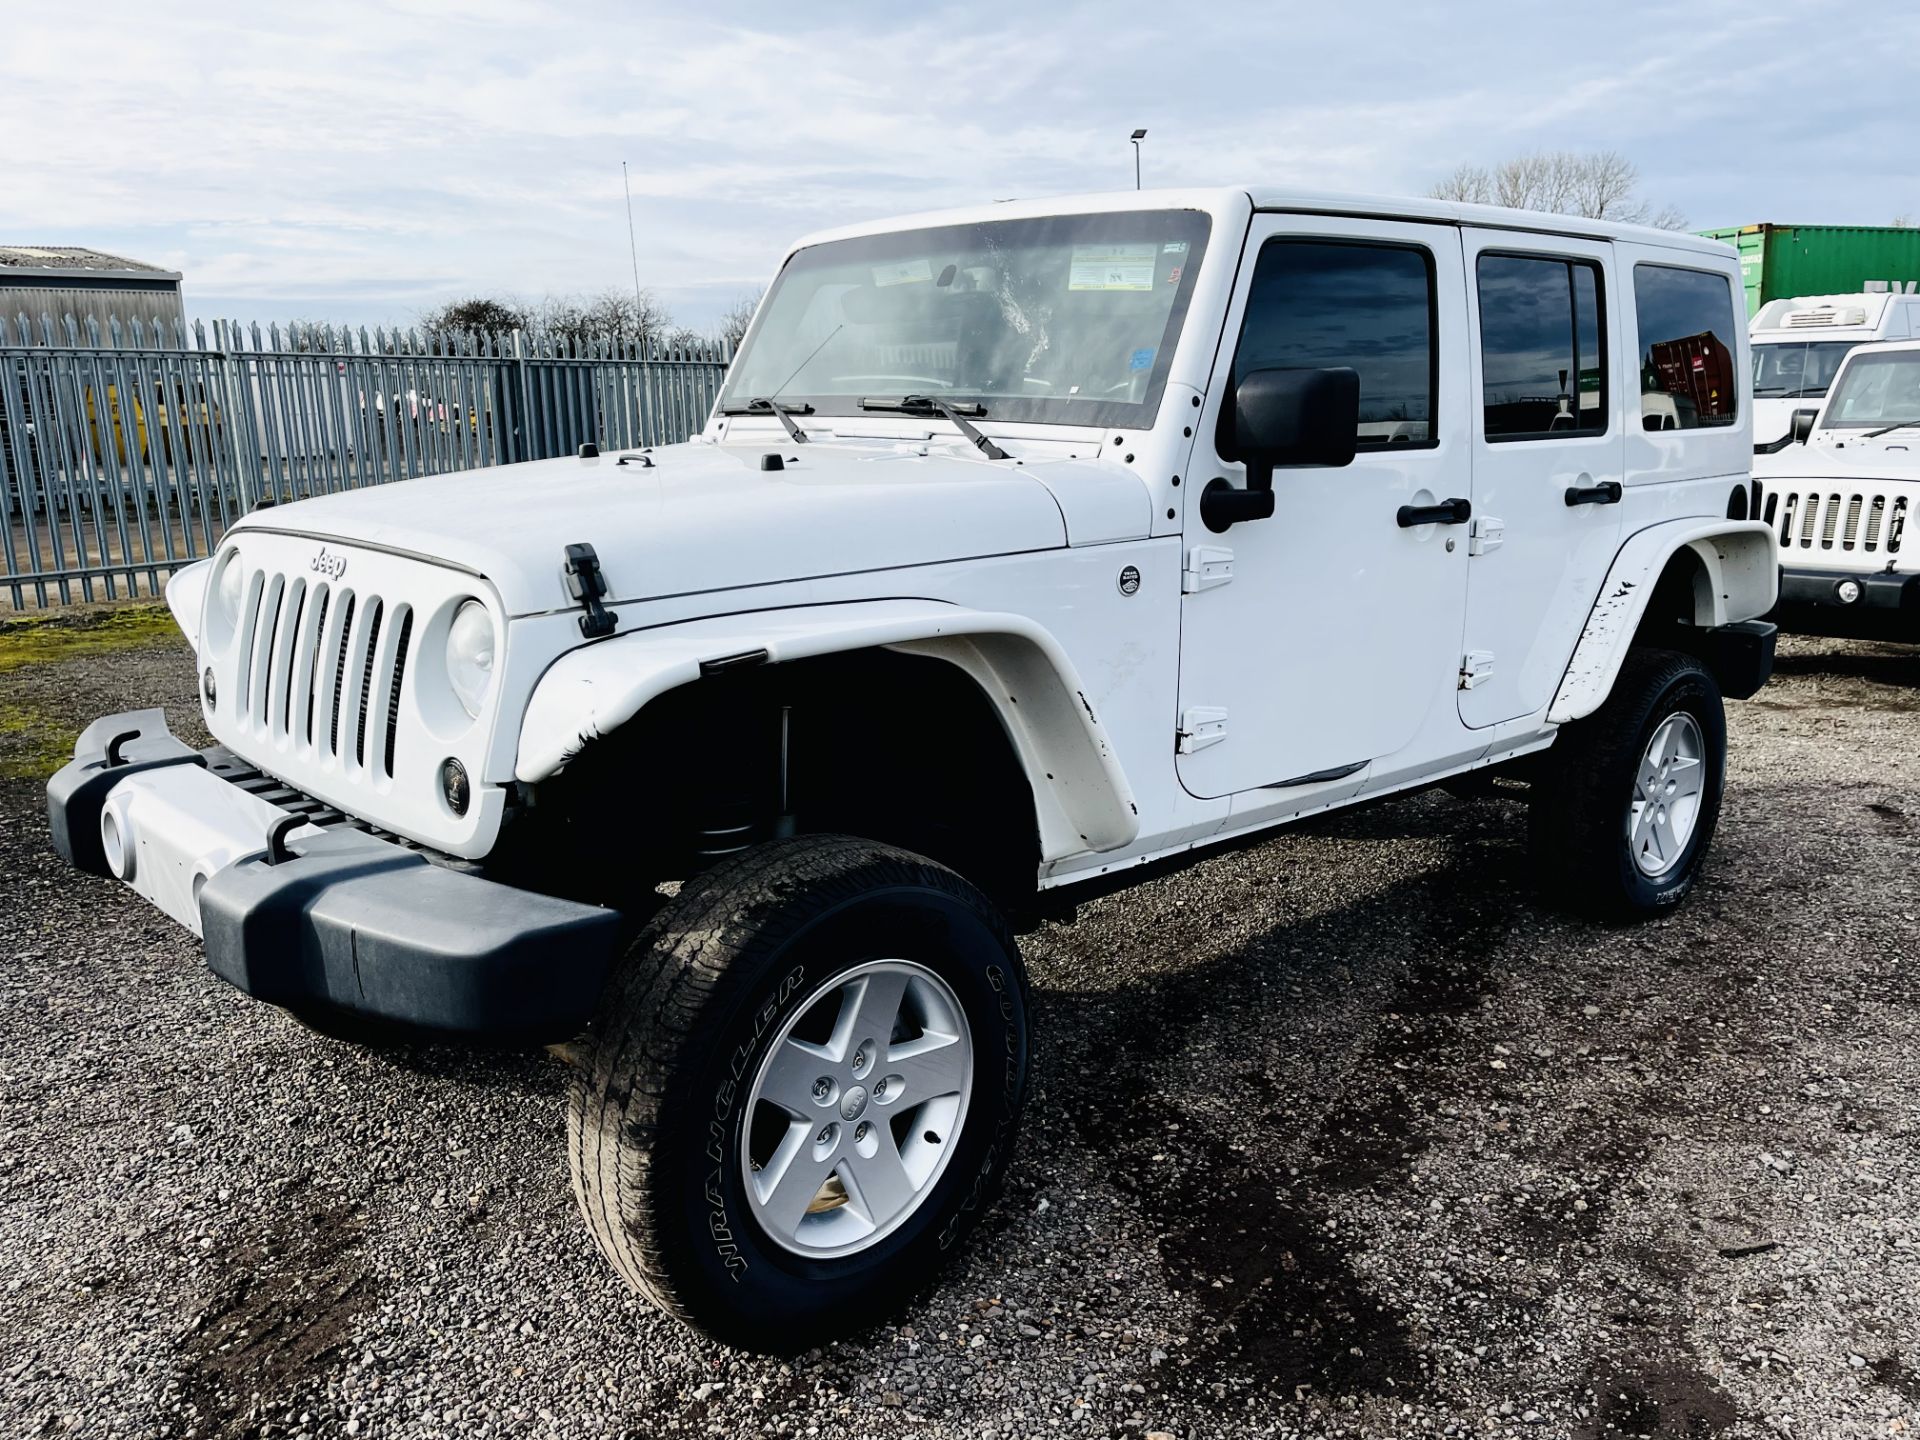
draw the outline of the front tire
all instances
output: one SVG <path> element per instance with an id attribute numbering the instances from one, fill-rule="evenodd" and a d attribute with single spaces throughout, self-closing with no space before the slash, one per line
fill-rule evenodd
<path id="1" fill-rule="evenodd" d="M 998 1191 L 1024 1103 L 1029 1044 L 1026 982 L 1017 949 L 1001 917 L 980 893 L 950 870 L 910 853 L 849 836 L 807 836 L 756 847 L 690 880 L 639 936 L 614 976 L 582 1046 L 569 1097 L 569 1153 L 576 1195 L 595 1242 L 624 1278 L 660 1308 L 724 1341 L 764 1349 L 794 1349 L 877 1323 L 934 1274 Z"/>
<path id="2" fill-rule="evenodd" d="M 1715 681 L 1697 659 L 1681 652 L 1647 649 L 1630 652 L 1605 703 L 1591 715 L 1568 726 L 1546 755 L 1529 816 L 1530 844 L 1543 890 L 1568 908 L 1606 920 L 1643 920 L 1672 910 L 1696 884 L 1717 823 L 1725 778 L 1726 733 L 1723 701 Z"/>

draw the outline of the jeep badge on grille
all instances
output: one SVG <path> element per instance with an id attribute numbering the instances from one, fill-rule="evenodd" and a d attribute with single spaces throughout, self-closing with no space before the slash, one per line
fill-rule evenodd
<path id="1" fill-rule="evenodd" d="M 332 579 L 337 580 L 343 575 L 347 565 L 347 557 L 331 554 L 324 546 L 310 561 L 311 569 Z"/>

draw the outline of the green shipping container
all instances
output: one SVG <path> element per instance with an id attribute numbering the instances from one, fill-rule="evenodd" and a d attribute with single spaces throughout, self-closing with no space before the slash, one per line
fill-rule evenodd
<path id="1" fill-rule="evenodd" d="M 1766 301 L 1786 297 L 1886 291 L 1920 293 L 1920 228 L 1803 225 L 1799 226 L 1768 223 L 1703 231 L 1702 235 L 1734 245 L 1739 253 L 1750 319 Z"/>

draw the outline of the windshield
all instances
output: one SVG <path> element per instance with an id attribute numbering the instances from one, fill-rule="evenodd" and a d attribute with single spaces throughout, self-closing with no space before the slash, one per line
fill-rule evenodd
<path id="1" fill-rule="evenodd" d="M 863 414 L 861 398 L 924 395 L 976 403 L 993 419 L 1096 425 L 1145 425 L 1157 407 L 1209 232 L 1209 219 L 1198 211 L 1154 211 L 997 221 L 859 237 L 812 246 L 795 253 L 776 280 L 731 370 L 720 402 L 724 409 L 761 396 L 835 415 Z"/>
<path id="2" fill-rule="evenodd" d="M 1820 397 L 1826 394 L 1841 363 L 1857 342 L 1848 341 L 1766 343 L 1753 346 L 1753 395 L 1757 398 L 1791 398 Z"/>
<path id="3" fill-rule="evenodd" d="M 1825 409 L 1822 426 L 1836 428 L 1877 428 L 1900 424 L 1920 423 L 1920 349 L 1855 355 L 1846 368 Z"/>

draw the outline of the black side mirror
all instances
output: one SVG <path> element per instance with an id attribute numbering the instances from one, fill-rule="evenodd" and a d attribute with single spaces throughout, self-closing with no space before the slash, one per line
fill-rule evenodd
<path id="1" fill-rule="evenodd" d="M 1217 534 L 1238 521 L 1271 517 L 1274 510 L 1273 471 L 1280 466 L 1346 466 L 1356 457 L 1359 416 L 1359 376 L 1353 368 L 1301 369 L 1271 368 L 1248 372 L 1235 388 L 1230 439 L 1220 446 L 1222 453 L 1244 464 L 1248 484 L 1241 490 L 1222 478 L 1213 480 L 1202 494 L 1202 521 Z"/>
<path id="2" fill-rule="evenodd" d="M 1235 389 L 1234 436 L 1236 455 L 1247 467 L 1250 485 L 1270 489 L 1274 467 L 1304 465 L 1340 467 L 1351 463 L 1356 453 L 1359 412 L 1359 376 L 1351 367 L 1312 370 L 1266 369 L 1249 372 Z"/>
<path id="3" fill-rule="evenodd" d="M 1819 412 L 1809 409 L 1799 409 L 1791 414 L 1789 432 L 1773 441 L 1754 445 L 1754 454 L 1775 454 L 1794 444 L 1806 444 L 1810 438 Z"/>

